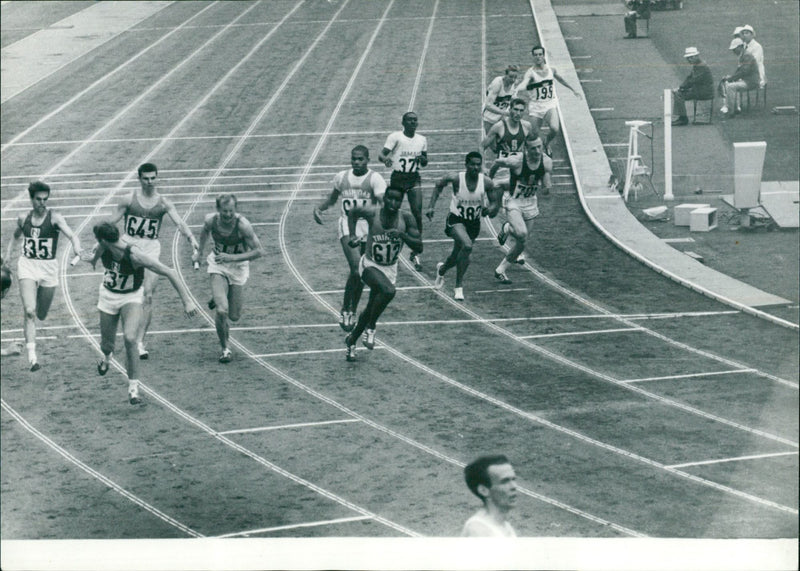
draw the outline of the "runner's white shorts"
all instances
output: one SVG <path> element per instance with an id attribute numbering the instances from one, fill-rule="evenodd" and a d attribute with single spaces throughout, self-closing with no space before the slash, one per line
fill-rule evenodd
<path id="1" fill-rule="evenodd" d="M 99 290 L 99 295 L 97 307 L 102 312 L 112 315 L 117 315 L 124 306 L 130 304 L 143 304 L 143 288 L 141 287 L 133 292 L 125 293 L 118 293 L 109 291 L 101 282 Z"/>
<path id="2" fill-rule="evenodd" d="M 504 195 L 503 205 L 507 211 L 516 210 L 520 211 L 524 220 L 529 220 L 537 217 L 540 213 L 538 207 L 538 200 L 521 202 L 518 199 L 512 198 L 507 194 Z"/>
<path id="3" fill-rule="evenodd" d="M 230 285 L 243 286 L 249 278 L 249 261 L 218 263 L 215 260 L 215 255 L 212 251 L 207 257 L 206 261 L 208 266 L 207 271 L 208 274 L 216 274 L 224 276 Z"/>
<path id="4" fill-rule="evenodd" d="M 356 223 L 356 231 L 355 235 L 364 243 L 366 240 L 368 229 L 368 224 L 365 219 L 359 218 Z M 341 242 L 342 237 L 349 236 L 348 220 L 347 217 L 340 216 L 338 223 L 338 238 Z"/>
<path id="5" fill-rule="evenodd" d="M 160 240 L 135 237 L 132 237 L 124 233 L 121 237 L 121 241 L 126 244 L 131 244 L 139 248 L 141 252 L 150 257 L 157 259 L 159 259 L 161 250 L 161 245 Z"/>
<path id="6" fill-rule="evenodd" d="M 528 113 L 532 118 L 541 119 L 550 111 L 557 108 L 557 100 L 552 100 L 547 102 L 529 101 Z"/>
<path id="7" fill-rule="evenodd" d="M 27 279 L 35 281 L 39 287 L 55 287 L 59 285 L 58 276 L 58 259 L 52 259 L 38 260 L 26 258 L 25 256 L 18 257 L 17 272 L 17 280 Z"/>
<path id="8" fill-rule="evenodd" d="M 359 265 L 359 273 L 362 277 L 366 268 L 373 267 L 382 272 L 389 280 L 394 285 L 396 282 L 398 270 L 397 268 L 398 263 L 396 262 L 390 266 L 381 265 L 376 263 L 365 255 L 362 254 Z"/>

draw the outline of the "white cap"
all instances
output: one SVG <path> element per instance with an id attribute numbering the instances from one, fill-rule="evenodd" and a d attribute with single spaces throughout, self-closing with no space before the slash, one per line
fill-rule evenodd
<path id="1" fill-rule="evenodd" d="M 732 40 L 729 46 L 729 50 L 733 50 L 738 47 L 744 45 L 744 43 L 741 39 L 737 37 Z"/>
<path id="2" fill-rule="evenodd" d="M 698 56 L 699 54 L 699 50 L 695 47 L 687 47 L 684 54 L 684 58 L 687 58 L 693 56 Z"/>
<path id="3" fill-rule="evenodd" d="M 740 26 L 737 26 L 734 30 L 732 35 L 737 37 L 744 28 Z"/>
<path id="4" fill-rule="evenodd" d="M 741 28 L 742 31 L 748 31 L 754 34 L 754 30 L 752 26 L 748 25 L 746 25 Z"/>

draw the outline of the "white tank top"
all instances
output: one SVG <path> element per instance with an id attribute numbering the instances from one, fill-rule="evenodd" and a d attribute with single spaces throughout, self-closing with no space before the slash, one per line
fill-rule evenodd
<path id="1" fill-rule="evenodd" d="M 484 184 L 484 175 L 479 173 L 477 182 L 474 192 L 468 189 L 465 177 L 466 173 L 462 171 L 459 175 L 459 190 L 452 195 L 449 209 L 450 213 L 467 220 L 478 220 L 480 219 L 486 196 Z"/>

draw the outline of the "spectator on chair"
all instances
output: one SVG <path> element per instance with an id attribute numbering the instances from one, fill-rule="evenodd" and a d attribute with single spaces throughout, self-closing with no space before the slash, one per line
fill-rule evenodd
<path id="1" fill-rule="evenodd" d="M 724 101 L 721 111 L 723 116 L 732 117 L 736 111 L 736 97 L 739 92 L 757 88 L 759 84 L 759 76 L 757 63 L 753 55 L 746 51 L 744 42 L 739 38 L 734 38 L 729 45 L 729 49 L 737 55 L 739 64 L 735 72 L 731 75 L 722 78 L 720 85 Z"/>
<path id="2" fill-rule="evenodd" d="M 740 37 L 745 44 L 745 51 L 753 55 L 758 65 L 759 77 L 759 88 L 763 88 L 766 84 L 766 79 L 764 65 L 764 53 L 762 45 L 754 39 L 754 29 L 749 25 L 744 25 L 740 31 Z"/>
<path id="3" fill-rule="evenodd" d="M 691 72 L 678 89 L 673 89 L 673 126 L 688 125 L 688 118 L 686 108 L 686 101 L 697 100 L 708 100 L 713 99 L 714 84 L 711 71 L 708 65 L 703 62 L 696 47 L 687 47 L 683 57 L 693 66 Z"/>
<path id="4" fill-rule="evenodd" d="M 629 11 L 625 15 L 624 19 L 625 33 L 625 39 L 629 39 L 636 38 L 637 34 L 637 28 L 636 23 L 637 19 L 649 20 L 651 15 L 651 5 L 650 0 L 626 0 L 625 4 Z"/>

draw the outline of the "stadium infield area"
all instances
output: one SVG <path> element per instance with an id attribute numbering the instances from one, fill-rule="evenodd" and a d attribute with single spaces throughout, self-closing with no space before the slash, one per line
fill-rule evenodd
<path id="1" fill-rule="evenodd" d="M 211 312 L 205 309 L 210 291 L 205 271 L 193 271 L 187 244 L 166 219 L 161 234 L 162 260 L 176 269 L 204 312 L 193 320 L 183 317 L 175 292 L 162 278 L 149 338 L 150 359 L 142 362 L 143 404 L 130 406 L 125 395 L 126 380 L 117 361 L 105 377 L 97 377 L 99 272 L 84 264 L 69 266 L 68 240 L 59 243 L 61 285 L 47 321 L 38 325 L 40 371 L 29 372 L 24 356 L 2 358 L 0 505 L 3 567 L 18 553 L 44 557 L 73 544 L 30 540 L 105 540 L 81 545 L 99 550 L 110 560 L 81 559 L 83 550 L 70 549 L 68 557 L 106 567 L 124 557 L 128 568 L 162 549 L 179 558 L 178 568 L 206 567 L 235 548 L 261 568 L 290 568 L 301 552 L 322 549 L 345 551 L 344 559 L 329 558 L 319 566 L 357 567 L 355 552 L 377 550 L 362 568 L 409 568 L 405 560 L 420 545 L 438 568 L 553 568 L 553 561 L 591 569 L 600 551 L 616 568 L 640 568 L 664 558 L 664 538 L 683 540 L 735 569 L 755 561 L 782 568 L 797 544 L 798 417 L 798 333 L 719 303 L 664 278 L 617 249 L 585 218 L 562 144 L 556 144 L 556 177 L 551 195 L 541 199 L 527 264 L 511 269 L 512 285 L 497 284 L 492 272 L 503 253 L 485 222 L 466 278 L 464 303 L 452 300 L 452 275 L 441 292 L 432 288 L 436 262 L 451 248 L 444 232 L 446 191 L 432 222 L 426 224 L 422 271 L 407 263 L 407 249 L 401 255 L 397 295 L 379 322 L 373 352 L 359 344 L 356 362 L 346 363 L 343 333 L 337 322 L 347 267 L 336 237 L 336 213 L 326 212 L 322 226 L 313 223 L 312 208 L 329 192 L 333 175 L 348 166 L 350 148 L 362 143 L 370 149 L 370 167 L 387 176 L 387 170 L 375 159 L 389 131 L 399 130 L 401 115 L 412 108 L 419 116 L 431 163 L 421 171 L 427 201 L 433 183 L 446 172 L 463 170 L 464 154 L 479 147 L 481 92 L 511 62 L 528 65 L 536 33 L 528 1 L 161 2 L 155 12 L 1 103 L 3 248 L 9 243 L 14 217 L 28 208 L 26 184 L 37 177 L 54 188 L 49 204 L 79 231 L 83 245 L 92 245 L 91 226 L 137 185 L 136 167 L 147 160 L 159 165 L 159 184 L 195 233 L 220 192 L 235 192 L 240 210 L 254 224 L 267 255 L 251 263 L 244 314 L 232 329 L 234 362 L 222 366 Z M 478 506 L 463 482 L 462 467 L 480 454 L 502 452 L 511 459 L 518 477 L 517 503 L 509 519 L 524 540 L 490 554 L 457 540 L 462 524 Z M 47 16 L 35 2 L 2 3 L 3 69 L 7 47 L 66 18 L 77 17 L 95 3 L 69 3 L 73 11 Z M 16 282 L 1 311 L 3 346 L 21 337 L 21 307 Z M 274 539 L 332 539 L 288 547 Z M 688 562 L 682 553 L 668 557 L 678 567 Z M 216 567 L 236 567 L 227 554 Z M 182 539 L 184 542 L 108 541 Z"/>

